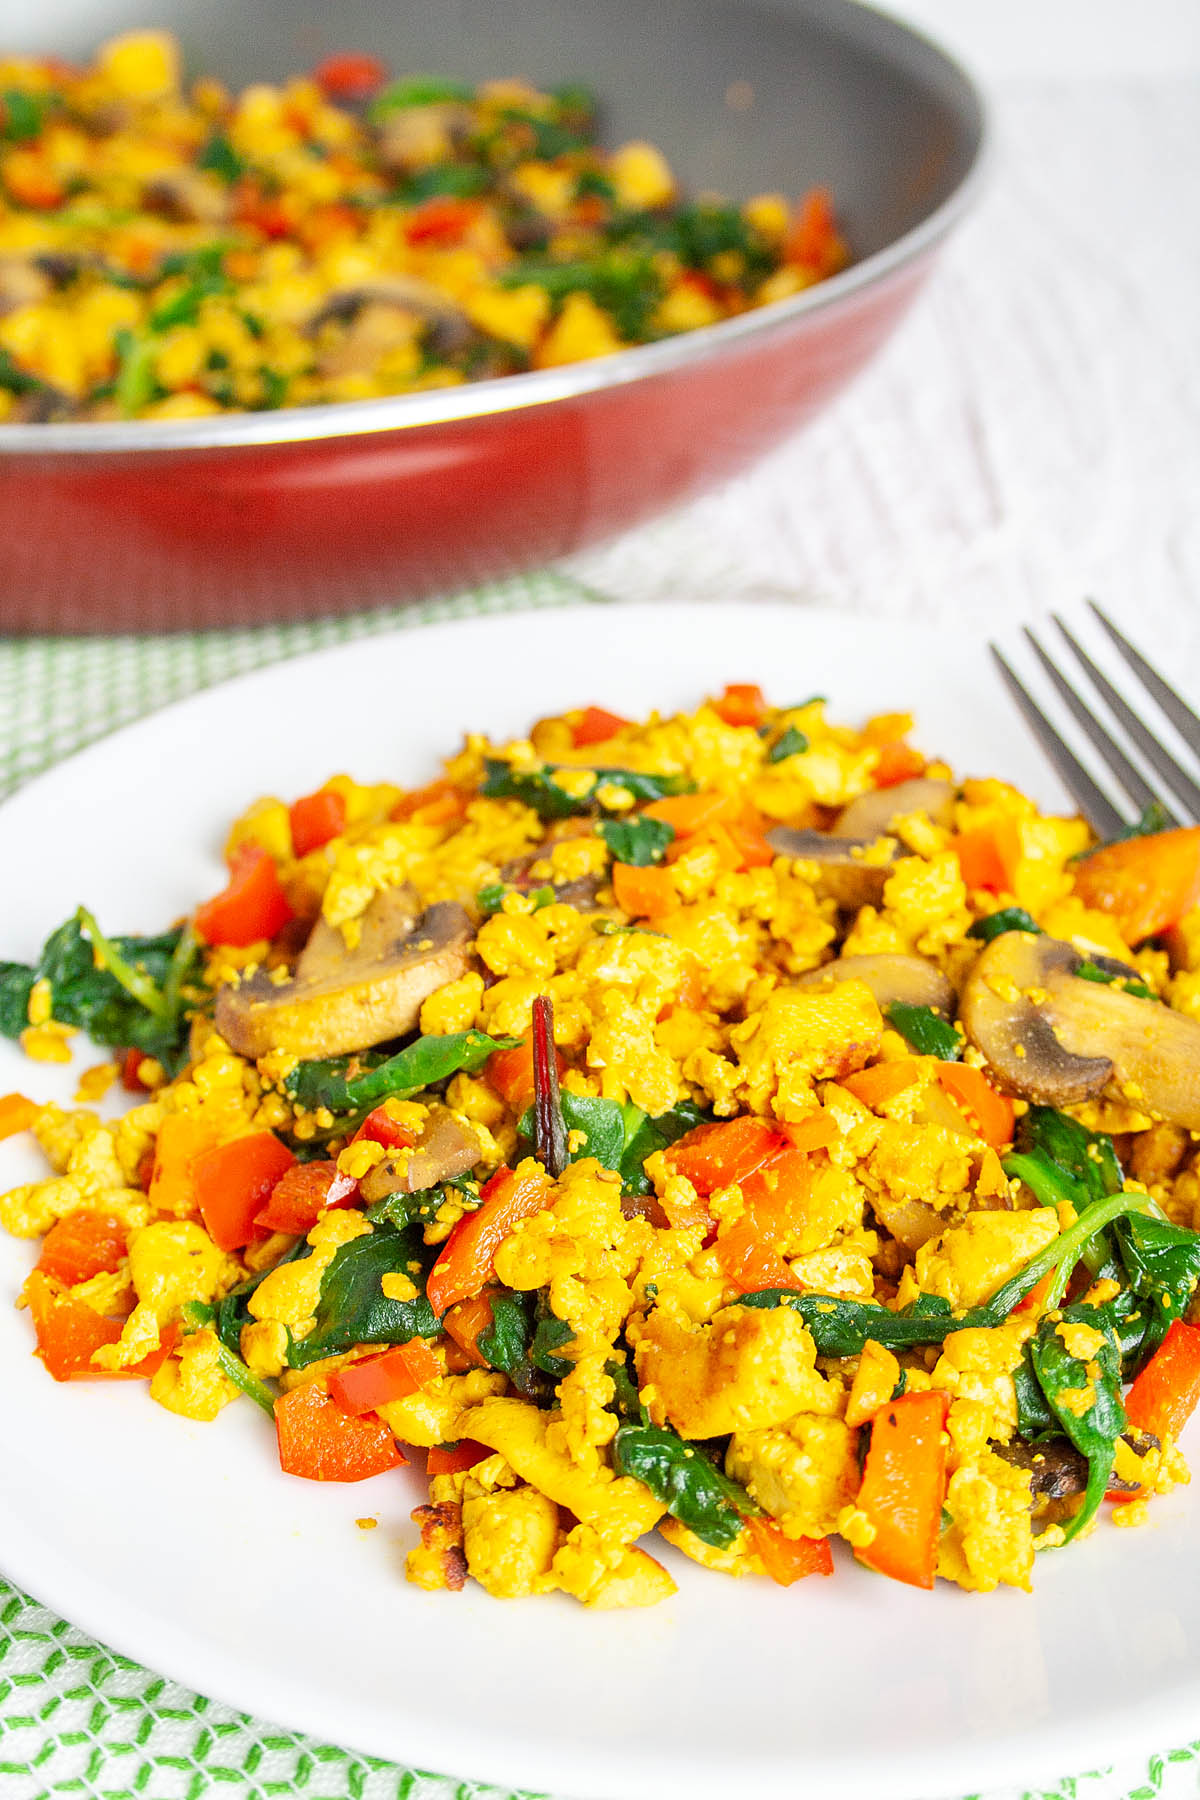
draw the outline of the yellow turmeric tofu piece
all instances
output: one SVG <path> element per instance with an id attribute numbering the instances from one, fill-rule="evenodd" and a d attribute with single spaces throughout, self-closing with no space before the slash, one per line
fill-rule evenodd
<path id="1" fill-rule="evenodd" d="M 684 1438 L 700 1439 L 777 1425 L 801 1411 L 829 1412 L 835 1409 L 842 1390 L 816 1372 L 814 1341 L 797 1313 L 785 1306 L 765 1310 L 734 1305 L 716 1314 L 709 1324 L 696 1327 L 660 1308 L 651 1315 L 641 1333 L 635 1352 L 641 1395 L 655 1424 L 671 1424 Z"/>

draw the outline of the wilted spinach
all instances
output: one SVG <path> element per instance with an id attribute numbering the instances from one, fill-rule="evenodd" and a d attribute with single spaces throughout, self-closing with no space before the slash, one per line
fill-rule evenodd
<path id="1" fill-rule="evenodd" d="M 969 938 L 989 943 L 1002 934 L 1016 930 L 1041 936 L 1041 928 L 1024 908 L 1010 907 L 1001 909 L 974 922 L 966 933 Z"/>
<path id="2" fill-rule="evenodd" d="M 468 1032 L 420 1037 L 400 1051 L 390 1055 L 374 1052 L 299 1062 L 281 1081 L 282 1089 L 295 1104 L 311 1112 L 323 1107 L 335 1114 L 364 1113 L 388 1098 L 405 1099 L 458 1072 L 476 1073 L 495 1050 L 515 1048 L 520 1039 L 494 1038 L 480 1032 Z"/>
<path id="3" fill-rule="evenodd" d="M 423 1291 L 411 1300 L 394 1300 L 382 1293 L 382 1277 L 388 1274 L 405 1274 L 422 1290 L 427 1269 L 434 1257 L 424 1245 L 419 1231 L 381 1224 L 371 1233 L 341 1244 L 322 1277 L 313 1330 L 300 1340 L 289 1337 L 288 1366 L 300 1369 L 320 1359 L 345 1352 L 358 1344 L 397 1344 L 418 1336 L 436 1336 L 440 1324 Z"/>
<path id="4" fill-rule="evenodd" d="M 490 758 L 485 760 L 485 777 L 480 791 L 484 796 L 514 798 L 533 808 L 544 821 L 585 814 L 598 809 L 597 790 L 607 785 L 623 789 L 634 800 L 650 801 L 694 790 L 694 784 L 682 775 L 650 774 L 614 768 L 598 768 L 592 771 L 597 778 L 586 794 L 577 797 L 558 783 L 554 776 L 562 774 L 577 778 L 580 768 L 547 764 L 539 768 L 527 770 L 515 768 L 503 760 Z"/>
<path id="5" fill-rule="evenodd" d="M 571 1342 L 574 1335 L 569 1325 L 548 1312 L 536 1294 L 497 1289 L 489 1293 L 493 1323 L 477 1336 L 477 1347 L 491 1367 L 505 1373 L 522 1396 L 543 1405 L 551 1403 L 555 1385 L 571 1372 L 572 1362 L 555 1353 Z"/>
<path id="6" fill-rule="evenodd" d="M 674 1431 L 646 1424 L 621 1425 L 613 1441 L 613 1463 L 618 1473 L 639 1479 L 676 1519 L 704 1542 L 717 1548 L 729 1548 L 742 1530 L 744 1519 L 762 1511 L 741 1485 L 727 1477 L 698 1444 L 685 1442 Z"/>
<path id="7" fill-rule="evenodd" d="M 1048 1405 L 1064 1435 L 1088 1461 L 1088 1478 L 1082 1507 L 1065 1529 L 1066 1540 L 1076 1537 L 1098 1509 L 1106 1491 L 1113 1466 L 1116 1442 L 1128 1424 L 1121 1400 L 1121 1350 L 1116 1331 L 1101 1309 L 1082 1304 L 1064 1307 L 1059 1315 L 1044 1317 L 1029 1347 L 1031 1364 Z M 1083 1325 L 1099 1332 L 1102 1342 L 1086 1360 L 1071 1355 L 1059 1332 L 1069 1325 Z"/>
<path id="8" fill-rule="evenodd" d="M 222 1372 L 241 1391 L 269 1415 L 273 1417 L 275 1396 L 262 1380 L 254 1374 L 238 1353 L 232 1350 L 215 1332 L 217 1344 L 217 1359 Z M 181 1314 L 185 1337 L 215 1325 L 215 1311 L 212 1306 L 196 1301 L 189 1301 L 182 1306 Z"/>
<path id="9" fill-rule="evenodd" d="M 664 1114 L 651 1118 L 632 1107 L 625 1107 L 625 1146 L 618 1166 L 622 1179 L 622 1192 L 632 1196 L 643 1196 L 652 1192 L 652 1184 L 644 1171 L 645 1161 L 656 1152 L 665 1148 L 700 1125 L 709 1122 L 712 1115 L 688 1100 Z"/>
<path id="10" fill-rule="evenodd" d="M 801 754 L 809 749 L 809 741 L 805 733 L 792 726 L 788 726 L 768 751 L 766 761 L 772 765 L 785 760 L 794 755 Z"/>
<path id="11" fill-rule="evenodd" d="M 888 1004 L 884 1010 L 887 1021 L 919 1054 L 933 1056 L 945 1061 L 956 1061 L 962 1058 L 963 1040 L 953 1026 L 932 1008 L 895 1001 Z"/>
<path id="12" fill-rule="evenodd" d="M 641 867 L 659 862 L 676 835 L 673 827 L 665 821 L 643 816 L 627 819 L 606 819 L 599 824 L 599 831 L 614 859 L 624 864 Z"/>

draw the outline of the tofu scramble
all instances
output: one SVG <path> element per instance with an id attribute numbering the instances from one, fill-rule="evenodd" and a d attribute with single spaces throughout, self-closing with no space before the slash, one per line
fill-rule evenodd
<path id="1" fill-rule="evenodd" d="M 50 58 L 0 57 L 0 421 L 170 419 L 394 395 L 575 362 L 702 327 L 797 293 L 842 268 L 848 259 L 827 192 L 814 188 L 795 205 L 777 193 L 733 205 L 710 195 L 686 204 L 664 155 L 648 141 L 598 147 L 595 97 L 579 86 L 544 92 L 511 78 L 478 86 L 422 75 L 393 80 L 379 59 L 355 53 L 330 57 L 309 75 L 232 92 L 211 74 L 184 83 L 178 44 L 165 32 L 139 31 L 108 41 L 84 69 Z"/>
<path id="2" fill-rule="evenodd" d="M 1200 1330 L 1191 1322 L 1200 1267 L 1200 830 L 1146 832 L 1106 847 L 999 780 L 962 778 L 910 746 L 907 715 L 876 716 L 859 731 L 828 722 L 822 700 L 772 708 L 756 687 L 732 686 L 691 713 L 632 722 L 595 706 L 540 720 L 520 742 L 469 737 L 435 782 L 414 791 L 337 776 L 301 799 L 259 798 L 231 825 L 226 888 L 159 938 L 108 937 L 84 908 L 50 937 L 36 965 L 0 964 L 0 1027 L 40 1061 L 68 1059 L 77 1030 L 117 1052 L 81 1078 L 82 1098 L 121 1078 L 137 1099 L 115 1120 L 13 1096 L 0 1101 L 0 1132 L 32 1129 L 53 1173 L 0 1197 L 0 1224 L 41 1247 L 21 1294 L 42 1363 L 55 1380 L 141 1378 L 160 1406 L 200 1421 L 245 1398 L 272 1420 L 281 1470 L 293 1478 L 356 1482 L 424 1457 L 429 1481 L 406 1571 L 422 1589 L 461 1589 L 469 1577 L 498 1599 L 561 1592 L 597 1608 L 651 1605 L 675 1591 L 649 1533 L 710 1571 L 789 1584 L 848 1560 L 916 1587 L 1029 1588 L 1035 1557 L 1095 1528 L 1140 1523 L 1152 1498 L 1189 1479 L 1177 1439 L 1200 1394 Z"/>

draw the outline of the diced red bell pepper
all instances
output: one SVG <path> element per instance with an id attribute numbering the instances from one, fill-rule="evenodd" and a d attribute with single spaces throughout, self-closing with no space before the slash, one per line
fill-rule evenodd
<path id="1" fill-rule="evenodd" d="M 394 1117 L 391 1109 L 398 1103 L 386 1100 L 368 1114 L 354 1134 L 352 1141 L 369 1140 L 377 1143 L 387 1150 L 410 1148 L 417 1142 L 417 1135 L 407 1126 Z"/>
<path id="2" fill-rule="evenodd" d="M 429 1476 L 462 1472 L 470 1469 L 494 1454 L 489 1447 L 470 1439 L 464 1439 L 455 1443 L 435 1446 L 429 1450 L 426 1468 Z"/>
<path id="3" fill-rule="evenodd" d="M 531 1217 L 549 1205 L 556 1195 L 553 1184 L 540 1169 L 522 1174 L 501 1166 L 482 1190 L 480 1208 L 457 1222 L 432 1268 L 427 1283 L 427 1296 L 436 1316 L 442 1317 L 451 1306 L 480 1292 L 492 1276 L 495 1250 L 523 1219 Z"/>
<path id="4" fill-rule="evenodd" d="M 823 273 L 829 272 L 837 266 L 839 242 L 831 193 L 824 187 L 813 187 L 802 197 L 786 241 L 784 254 L 786 262 Z"/>
<path id="5" fill-rule="evenodd" d="M 779 1585 L 789 1586 L 808 1575 L 817 1574 L 829 1577 L 835 1571 L 828 1538 L 793 1538 L 785 1534 L 776 1522 L 763 1518 L 750 1517 L 745 1523 L 748 1534 L 768 1576 Z"/>
<path id="6" fill-rule="evenodd" d="M 232 861 L 230 879 L 225 890 L 197 908 L 193 922 L 198 935 L 205 943 L 243 948 L 260 940 L 271 940 L 294 915 L 281 886 L 275 865 L 268 853 L 259 846 L 246 843 L 236 851 Z"/>
<path id="7" fill-rule="evenodd" d="M 856 1507 L 876 1530 L 872 1542 L 855 1553 L 865 1565 L 896 1580 L 929 1590 L 934 1586 L 942 1510 L 946 1489 L 947 1450 L 944 1430 L 949 1401 L 945 1394 L 930 1391 L 906 1394 L 888 1403 L 875 1414 Z"/>
<path id="8" fill-rule="evenodd" d="M 207 1150 L 196 1158 L 193 1171 L 196 1202 L 209 1235 L 221 1250 L 234 1250 L 247 1244 L 255 1234 L 257 1216 L 263 1211 L 275 1186 L 296 1161 L 292 1152 L 270 1131 L 259 1131 Z"/>
<path id="9" fill-rule="evenodd" d="M 873 785 L 878 789 L 886 789 L 921 776 L 926 768 L 926 759 L 916 750 L 902 741 L 890 740 L 880 745 L 877 763 L 872 774 Z"/>
<path id="10" fill-rule="evenodd" d="M 353 1177 L 342 1174 L 334 1161 L 321 1160 L 303 1164 L 298 1163 L 286 1170 L 271 1192 L 266 1205 L 255 1217 L 254 1225 L 261 1230 L 299 1235 L 306 1234 L 326 1210 L 353 1203 L 358 1198 L 359 1184 Z"/>
<path id="11" fill-rule="evenodd" d="M 443 1368 L 425 1340 L 416 1338 L 373 1357 L 344 1365 L 329 1376 L 328 1387 L 331 1396 L 345 1412 L 357 1417 L 392 1401 L 411 1395 L 441 1376 Z"/>
<path id="12" fill-rule="evenodd" d="M 939 1061 L 935 1070 L 940 1084 L 993 1148 L 999 1149 L 1012 1142 L 1015 1126 L 1015 1113 L 1012 1101 L 993 1087 L 982 1071 L 968 1064 Z"/>
<path id="13" fill-rule="evenodd" d="M 139 1073 L 142 1062 L 146 1059 L 146 1052 L 136 1048 L 131 1048 L 118 1055 L 119 1079 L 124 1090 L 131 1093 L 143 1093 L 148 1091 Z"/>
<path id="14" fill-rule="evenodd" d="M 406 1461 L 387 1426 L 377 1417 L 354 1418 L 339 1406 L 317 1378 L 279 1396 L 274 1408 L 280 1466 L 287 1473 L 317 1481 L 356 1482 L 402 1465 Z"/>
<path id="15" fill-rule="evenodd" d="M 488 1059 L 486 1067 L 487 1080 L 501 1095 L 512 1111 L 519 1117 L 533 1101 L 535 1090 L 533 1071 L 533 1039 L 532 1035 L 511 1049 L 494 1052 Z M 558 1074 L 561 1080 L 567 1062 L 556 1048 L 555 1054 Z"/>
<path id="16" fill-rule="evenodd" d="M 599 707 L 589 706 L 582 711 L 572 728 L 573 743 L 576 748 L 582 748 L 607 741 L 632 722 L 628 719 Z"/>
<path id="17" fill-rule="evenodd" d="M 58 1220 L 43 1240 L 37 1266 L 38 1270 L 70 1287 L 89 1280 L 98 1274 L 115 1272 L 126 1255 L 128 1234 L 126 1225 L 118 1216 L 98 1210 L 81 1209 Z"/>
<path id="18" fill-rule="evenodd" d="M 794 1222 L 802 1217 L 811 1194 L 813 1167 L 808 1152 L 785 1146 L 740 1183 L 748 1217 L 752 1219 L 756 1232 L 765 1243 L 774 1244 L 786 1235 Z"/>
<path id="19" fill-rule="evenodd" d="M 121 1337 L 122 1321 L 100 1315 L 84 1301 L 63 1290 L 44 1273 L 35 1269 L 27 1279 L 24 1290 L 36 1332 L 36 1353 L 56 1381 L 84 1378 L 103 1379 L 128 1379 L 152 1376 L 167 1358 L 175 1338 L 164 1331 L 159 1349 L 127 1368 L 115 1372 L 93 1366 L 91 1357 L 98 1348 L 114 1343 Z"/>
<path id="20" fill-rule="evenodd" d="M 1002 816 L 985 825 L 951 838 L 947 846 L 957 854 L 964 884 L 970 891 L 983 890 L 997 893 L 1014 891 L 1022 853 L 1021 833 L 1018 822 L 1012 817 Z"/>
<path id="21" fill-rule="evenodd" d="M 388 79 L 389 71 L 387 65 L 373 55 L 352 51 L 332 54 L 317 65 L 313 72 L 313 80 L 331 100 L 357 100 L 371 94 Z"/>
<path id="22" fill-rule="evenodd" d="M 301 858 L 345 832 L 347 811 L 345 796 L 334 789 L 324 788 L 297 800 L 289 809 L 289 815 L 293 848 L 296 857 Z"/>
<path id="23" fill-rule="evenodd" d="M 469 797 L 452 783 L 443 779 L 403 795 L 392 808 L 389 817 L 393 822 L 405 822 L 413 818 L 423 825 L 445 824 L 464 815 Z"/>
<path id="24" fill-rule="evenodd" d="M 414 208 L 404 226 L 404 234 L 410 244 L 447 246 L 458 244 L 480 215 L 479 202 L 448 197 L 435 197 L 424 202 Z"/>
<path id="25" fill-rule="evenodd" d="M 776 1288 L 804 1292 L 804 1284 L 765 1239 L 760 1227 L 752 1215 L 743 1215 L 715 1242 L 714 1253 L 718 1264 L 731 1281 L 746 1294 Z"/>
<path id="26" fill-rule="evenodd" d="M 766 716 L 767 707 L 761 688 L 754 684 L 731 684 L 726 686 L 721 696 L 713 702 L 713 708 L 727 725 L 758 728 Z"/>
<path id="27" fill-rule="evenodd" d="M 785 1147 L 786 1139 L 770 1122 L 753 1115 L 743 1115 L 735 1119 L 702 1125 L 680 1138 L 665 1151 L 666 1160 L 674 1172 L 687 1178 L 706 1197 L 716 1190 L 742 1181 Z"/>
<path id="28" fill-rule="evenodd" d="M 1125 1399 L 1125 1409 L 1129 1425 L 1137 1430 L 1152 1433 L 1160 1439 L 1177 1438 L 1200 1401 L 1200 1330 L 1176 1319 L 1169 1328 L 1162 1344 L 1134 1381 Z"/>

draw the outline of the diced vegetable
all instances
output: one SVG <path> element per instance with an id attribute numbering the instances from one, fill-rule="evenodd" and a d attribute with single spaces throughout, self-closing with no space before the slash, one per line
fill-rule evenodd
<path id="1" fill-rule="evenodd" d="M 865 1105 L 873 1109 L 878 1108 L 921 1078 L 923 1064 L 915 1058 L 902 1058 L 894 1061 L 876 1064 L 841 1077 L 841 1084 Z"/>
<path id="2" fill-rule="evenodd" d="M 775 1126 L 756 1116 L 747 1114 L 726 1122 L 707 1123 L 676 1140 L 665 1154 L 674 1172 L 687 1178 L 703 1196 L 743 1180 L 783 1149 L 787 1141 Z"/>
<path id="3" fill-rule="evenodd" d="M 583 710 L 572 729 L 573 740 L 576 748 L 583 748 L 609 740 L 632 722 L 627 719 L 602 708 L 590 706 Z"/>
<path id="4" fill-rule="evenodd" d="M 289 811 L 293 849 L 296 857 L 304 857 L 344 832 L 347 813 L 345 797 L 338 791 L 326 788 L 317 791 L 294 802 Z"/>
<path id="5" fill-rule="evenodd" d="M 958 857 L 964 883 L 970 891 L 1010 892 L 1014 890 L 1022 852 L 1020 829 L 1016 819 L 1002 815 L 993 821 L 952 838 L 948 846 Z"/>
<path id="6" fill-rule="evenodd" d="M 766 1573 L 777 1584 L 787 1587 L 809 1575 L 817 1574 L 828 1576 L 834 1573 L 832 1551 L 827 1538 L 790 1537 L 774 1520 L 761 1517 L 746 1519 L 745 1528 L 750 1542 L 763 1564 Z"/>
<path id="7" fill-rule="evenodd" d="M 1200 899 L 1200 825 L 1126 839 L 1106 846 L 1085 857 L 1075 866 L 1075 892 L 1084 903 L 1113 916 L 1124 938 L 1133 945 L 1170 928 Z"/>
<path id="8" fill-rule="evenodd" d="M 694 835 L 731 816 L 736 812 L 736 803 L 727 795 L 714 791 L 703 791 L 695 793 L 673 796 L 653 802 L 645 807 L 642 816 L 670 826 L 676 837 L 683 838 Z"/>
<path id="9" fill-rule="evenodd" d="M 328 97 L 335 100 L 359 100 L 372 93 L 387 81 L 389 72 L 386 65 L 376 57 L 360 52 L 340 52 L 327 57 L 313 70 L 313 79 Z"/>
<path id="10" fill-rule="evenodd" d="M 0 1098 L 0 1140 L 15 1135 L 30 1128 L 42 1109 L 38 1103 L 18 1093 L 12 1093 Z"/>
<path id="11" fill-rule="evenodd" d="M 804 1284 L 794 1274 L 788 1265 L 764 1239 L 756 1220 L 743 1216 L 723 1235 L 717 1239 L 713 1252 L 719 1265 L 727 1276 L 748 1295 L 765 1290 L 801 1290 Z"/>
<path id="12" fill-rule="evenodd" d="M 274 1409 L 280 1466 L 285 1473 L 320 1481 L 356 1482 L 402 1465 L 405 1461 L 388 1427 L 378 1418 L 355 1418 L 340 1408 L 319 1380 L 310 1380 L 277 1398 Z"/>
<path id="13" fill-rule="evenodd" d="M 463 1439 L 455 1443 L 435 1446 L 429 1450 L 426 1467 L 428 1476 L 465 1472 L 494 1454 L 489 1448 L 470 1439 Z"/>
<path id="14" fill-rule="evenodd" d="M 306 1234 L 326 1209 L 352 1202 L 358 1192 L 358 1181 L 340 1173 L 335 1162 L 319 1160 L 306 1163 L 296 1163 L 286 1169 L 270 1193 L 265 1206 L 255 1217 L 253 1223 L 258 1229 L 274 1232 Z"/>
<path id="15" fill-rule="evenodd" d="M 943 1061 L 938 1063 L 936 1072 L 939 1083 L 966 1115 L 982 1137 L 996 1150 L 1012 1142 L 1015 1117 L 1012 1100 L 995 1089 L 981 1070 L 964 1063 Z"/>
<path id="16" fill-rule="evenodd" d="M 860 1560 L 875 1571 L 911 1585 L 931 1589 L 934 1585 L 942 1508 L 945 1496 L 947 1452 L 944 1430 L 949 1401 L 943 1393 L 931 1392 L 906 1394 L 886 1405 L 875 1417 L 856 1506 L 875 1530 L 871 1543 L 856 1552 Z"/>
<path id="17" fill-rule="evenodd" d="M 94 1367 L 90 1358 L 99 1347 L 115 1343 L 121 1337 L 122 1321 L 101 1316 L 93 1308 L 60 1287 L 43 1272 L 34 1269 L 23 1287 L 36 1332 L 36 1353 L 56 1381 L 82 1378 L 103 1379 L 126 1379 L 152 1376 L 168 1355 L 172 1340 L 165 1334 L 160 1348 L 137 1363 L 117 1372 Z"/>
<path id="18" fill-rule="evenodd" d="M 329 1394 L 346 1413 L 358 1416 L 413 1393 L 440 1377 L 442 1370 L 438 1358 L 422 1339 L 414 1339 L 374 1357 L 349 1364 L 335 1371 L 328 1379 Z"/>
<path id="19" fill-rule="evenodd" d="M 1160 1347 L 1135 1380 L 1125 1399 L 1125 1411 L 1130 1426 L 1139 1431 L 1151 1432 L 1160 1439 L 1177 1438 L 1200 1401 L 1200 1330 L 1177 1319 L 1171 1324 Z"/>
<path id="20" fill-rule="evenodd" d="M 523 1218 L 534 1216 L 553 1200 L 554 1188 L 542 1170 L 519 1173 L 502 1166 L 482 1190 L 479 1210 L 458 1220 L 429 1275 L 426 1292 L 430 1306 L 439 1318 L 449 1307 L 480 1292 L 492 1275 L 495 1250 Z"/>
<path id="21" fill-rule="evenodd" d="M 478 1340 L 481 1334 L 490 1330 L 493 1324 L 493 1309 L 490 1294 L 484 1291 L 451 1307 L 442 1320 L 442 1326 L 447 1335 L 480 1367 L 490 1366 L 488 1357 L 480 1349 Z"/>
<path id="22" fill-rule="evenodd" d="M 79 1209 L 58 1220 L 43 1240 L 37 1266 L 39 1271 L 69 1287 L 89 1280 L 99 1274 L 117 1270 L 126 1254 L 128 1231 L 124 1222 L 114 1214 L 92 1209 Z"/>
<path id="23" fill-rule="evenodd" d="M 271 940 L 294 915 L 279 880 L 275 864 L 265 850 L 253 844 L 244 844 L 234 854 L 229 882 L 224 890 L 196 910 L 193 922 L 197 934 L 205 943 L 235 947 L 245 947 L 260 940 Z"/>
<path id="24" fill-rule="evenodd" d="M 621 909 L 633 918 L 658 918 L 675 909 L 679 904 L 674 878 L 668 869 L 659 867 L 637 867 L 615 862 L 611 875 L 614 896 Z"/>
<path id="25" fill-rule="evenodd" d="M 151 1205 L 156 1211 L 178 1217 L 187 1217 L 196 1205 L 194 1170 L 197 1159 L 214 1145 L 211 1126 L 189 1113 L 167 1114 L 160 1125 L 155 1144 L 148 1195 Z"/>
<path id="26" fill-rule="evenodd" d="M 234 1250 L 248 1243 L 257 1230 L 256 1220 L 269 1201 L 273 1188 L 296 1161 L 292 1152 L 270 1131 L 255 1132 L 202 1152 L 194 1161 L 192 1172 L 196 1202 L 208 1233 L 221 1250 Z"/>
<path id="27" fill-rule="evenodd" d="M 926 767 L 926 760 L 921 754 L 903 741 L 891 740 L 880 745 L 876 764 L 871 776 L 875 788 L 886 789 L 917 778 L 923 775 Z"/>
<path id="28" fill-rule="evenodd" d="M 722 694 L 713 704 L 714 709 L 727 725 L 758 727 L 766 716 L 767 707 L 761 688 L 752 684 L 731 684 L 726 686 Z"/>

